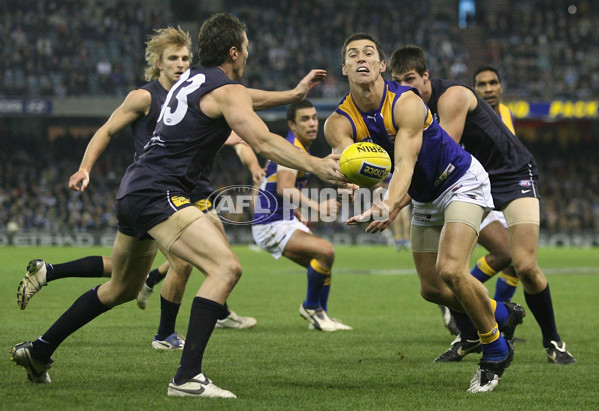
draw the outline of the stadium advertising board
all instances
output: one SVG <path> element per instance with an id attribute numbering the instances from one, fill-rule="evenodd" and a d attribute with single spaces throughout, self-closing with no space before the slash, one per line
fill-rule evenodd
<path id="1" fill-rule="evenodd" d="M 0 99 L 0 115 L 37 115 L 50 114 L 52 111 L 52 101 L 43 99 Z"/>
<path id="2" fill-rule="evenodd" d="M 578 100 L 557 100 L 549 102 L 531 102 L 524 100 L 519 100 L 506 103 L 517 119 L 595 119 L 599 118 L 599 100 L 588 101 Z"/>

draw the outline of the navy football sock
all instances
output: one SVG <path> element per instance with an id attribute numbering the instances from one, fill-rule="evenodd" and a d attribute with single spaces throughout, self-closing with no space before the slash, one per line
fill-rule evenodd
<path id="1" fill-rule="evenodd" d="M 154 269 L 149 273 L 145 283 L 149 287 L 153 289 L 156 284 L 157 284 L 165 278 L 165 275 L 159 274 L 161 273 L 157 270 L 159 269 Z"/>
<path id="2" fill-rule="evenodd" d="M 192 303 L 191 311 L 185 346 L 181 358 L 180 365 L 174 378 L 175 384 L 180 384 L 189 380 L 201 372 L 203 355 L 217 320 L 221 316 L 224 310 L 224 306 L 214 301 L 199 297 L 195 297 Z"/>
<path id="3" fill-rule="evenodd" d="M 481 344 L 481 347 L 484 359 L 490 361 L 500 361 L 506 358 L 509 353 L 508 343 L 502 335 L 496 340 L 487 344 Z"/>
<path id="4" fill-rule="evenodd" d="M 304 303 L 304 307 L 308 309 L 316 309 L 323 308 L 321 304 L 321 291 L 327 281 L 330 283 L 330 268 L 327 268 L 320 265 L 316 259 L 313 259 L 310 263 L 307 270 L 307 294 Z M 328 294 L 322 296 L 328 300 Z M 322 270 L 327 272 L 318 272 Z"/>
<path id="5" fill-rule="evenodd" d="M 450 311 L 454 318 L 457 326 L 460 331 L 460 335 L 465 338 L 469 340 L 478 340 L 479 338 L 478 332 L 475 326 L 468 315 L 464 313 L 451 310 Z"/>
<path id="6" fill-rule="evenodd" d="M 170 335 L 174 333 L 175 331 L 176 320 L 180 306 L 181 305 L 167 300 L 161 295 L 161 313 L 159 326 L 158 331 L 156 338 L 159 340 L 164 340 Z"/>
<path id="7" fill-rule="evenodd" d="M 557 330 L 549 285 L 542 292 L 535 294 L 530 294 L 525 291 L 524 293 L 527 304 L 534 316 L 541 329 L 543 340 L 543 346 L 547 348 L 551 345 L 550 341 L 562 341 Z"/>
<path id="8" fill-rule="evenodd" d="M 38 361 L 42 363 L 47 363 L 52 354 L 61 343 L 70 335 L 83 326 L 111 308 L 101 303 L 97 293 L 98 286 L 81 295 L 65 313 L 37 340 L 33 342 L 32 356 Z"/>
<path id="9" fill-rule="evenodd" d="M 230 311 L 226 302 L 225 301 L 224 307 L 224 311 L 220 317 L 219 316 L 218 320 L 223 320 L 227 318 L 230 314 Z"/>
<path id="10" fill-rule="evenodd" d="M 503 278 L 499 277 L 497 280 L 495 293 L 494 298 L 497 302 L 511 301 L 512 298 L 515 292 L 517 287 L 511 285 Z"/>
<path id="11" fill-rule="evenodd" d="M 90 256 L 84 258 L 65 263 L 51 265 L 53 264 L 47 264 L 46 281 L 49 282 L 62 278 L 77 277 L 103 277 L 104 271 L 103 258 L 100 256 Z"/>
<path id="12" fill-rule="evenodd" d="M 319 298 L 320 304 L 323 310 L 328 312 L 328 300 L 330 292 L 330 282 L 328 285 L 324 285 L 320 291 L 319 296 Z"/>

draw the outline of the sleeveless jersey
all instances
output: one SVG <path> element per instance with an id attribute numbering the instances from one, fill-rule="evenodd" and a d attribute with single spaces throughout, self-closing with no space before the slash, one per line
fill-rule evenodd
<path id="1" fill-rule="evenodd" d="M 469 87 L 459 82 L 450 80 L 431 79 L 432 93 L 428 105 L 438 119 L 438 101 L 441 95 L 449 88 L 453 86 L 462 86 L 472 90 L 478 101 L 476 108 L 467 114 L 464 130 L 462 136 L 461 143 L 466 150 L 479 160 L 488 173 L 491 183 L 520 172 L 531 164 L 536 173 L 536 165 L 533 157 L 520 140 L 513 134 L 490 106 Z"/>
<path id="2" fill-rule="evenodd" d="M 462 149 L 438 124 L 428 109 L 423 131 L 422 147 L 418 155 L 411 183 L 408 192 L 413 199 L 420 202 L 431 202 L 444 192 L 447 188 L 457 181 L 468 169 L 471 163 L 471 156 Z M 400 85 L 392 81 L 385 81 L 385 87 L 381 104 L 378 109 L 368 112 L 362 112 L 354 103 L 351 94 L 347 94 L 341 101 L 336 109 L 336 113 L 345 116 L 352 125 L 354 142 L 366 141 L 374 142 L 384 148 L 389 154 L 392 160 L 394 159 L 394 141 L 398 130 L 394 116 L 394 107 L 399 97 L 405 92 L 413 92 L 419 95 L 416 89 Z"/>
<path id="3" fill-rule="evenodd" d="M 169 191 L 189 194 L 198 181 L 200 173 L 208 168 L 216 154 L 228 137 L 231 130 L 223 117 L 216 119 L 209 118 L 200 110 L 199 103 L 203 96 L 217 88 L 230 84 L 239 84 L 230 79 L 218 67 L 194 67 L 185 72 L 169 92 L 161 112 L 153 135 L 145 145 L 143 154 L 128 168 L 121 183 L 117 197 L 119 199 L 130 193 L 142 191 Z"/>
<path id="4" fill-rule="evenodd" d="M 291 220 L 293 217 L 293 209 L 289 207 L 289 211 L 284 209 L 283 201 L 283 197 L 277 194 L 277 164 L 269 160 L 266 169 L 266 174 L 260 186 L 255 202 L 252 224 L 264 224 L 282 220 Z M 306 185 L 309 173 L 298 171 L 296 175 L 295 188 L 302 189 Z M 298 138 L 290 131 L 285 139 L 302 151 L 309 153 Z"/>
<path id="5" fill-rule="evenodd" d="M 133 140 L 135 151 L 134 160 L 143 153 L 144 147 L 148 142 L 152 136 L 154 130 L 162 107 L 166 98 L 168 92 L 157 79 L 139 88 L 149 91 L 151 98 L 151 104 L 147 115 L 136 120 L 131 124 L 131 128 L 133 135 Z"/>

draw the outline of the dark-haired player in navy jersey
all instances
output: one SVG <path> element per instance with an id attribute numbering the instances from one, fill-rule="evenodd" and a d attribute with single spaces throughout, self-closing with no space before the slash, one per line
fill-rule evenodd
<path id="1" fill-rule="evenodd" d="M 481 224 L 481 236 L 478 242 L 491 252 L 480 258 L 471 272 L 475 277 L 484 282 L 498 273 L 496 285 L 495 298 L 500 301 L 511 301 L 519 281 L 518 277 L 511 263 L 509 252 L 509 241 L 506 230 L 507 224 L 505 217 L 501 211 L 493 210 Z M 473 78 L 473 86 L 477 94 L 489 104 L 511 132 L 516 136 L 512 112 L 502 101 L 503 87 L 499 71 L 494 66 L 481 66 L 474 71 Z"/>
<path id="2" fill-rule="evenodd" d="M 152 135 L 162 106 L 169 90 L 179 77 L 189 66 L 191 58 L 191 39 L 188 33 L 180 29 L 167 28 L 158 30 L 148 38 L 145 56 L 148 64 L 145 75 L 149 83 L 129 93 L 122 105 L 117 108 L 106 123 L 98 129 L 89 144 L 79 170 L 72 178 L 77 180 L 89 175 L 97 159 L 105 150 L 111 138 L 126 127 L 131 125 L 136 156 L 143 153 L 143 148 Z M 161 315 L 158 331 L 152 342 L 153 347 L 160 350 L 183 349 L 184 337 L 175 331 L 176 320 L 186 284 L 192 269 L 192 265 L 170 255 L 166 262 L 150 272 L 137 298 L 138 307 L 144 309 L 155 284 L 162 280 L 171 271 L 161 290 Z M 26 274 L 18 288 L 17 301 L 20 308 L 25 309 L 33 296 L 44 286 L 58 279 L 73 277 L 110 277 L 112 268 L 110 256 L 91 256 L 59 264 L 51 264 L 40 259 L 30 260 Z M 272 92 L 250 89 L 255 109 L 261 109 L 284 104 L 304 98 L 310 89 L 316 85 L 325 73 L 321 70 L 311 70 L 294 89 L 278 92 Z M 263 172 L 252 149 L 238 137 L 231 137 L 225 144 L 232 145 L 241 160 L 249 169 L 255 182 L 261 179 Z M 216 212 L 205 208 L 203 200 L 211 194 L 210 166 L 200 174 L 198 183 L 191 196 L 192 202 L 203 211 L 211 214 L 216 225 L 224 230 Z M 256 325 L 256 318 L 241 316 L 227 309 L 217 323 L 218 328 L 244 329 Z M 89 182 L 88 180 L 80 189 L 84 190 Z"/>
<path id="3" fill-rule="evenodd" d="M 526 301 L 541 329 L 547 361 L 558 364 L 571 364 L 577 362 L 568 351 L 557 330 L 551 296 L 547 280 L 537 263 L 537 255 L 540 219 L 537 165 L 532 155 L 507 127 L 490 106 L 467 85 L 455 81 L 430 78 L 423 50 L 415 46 L 405 46 L 394 51 L 390 63 L 393 80 L 417 88 L 428 105 L 450 136 L 481 162 L 489 174 L 495 209 L 504 212 L 507 224 L 511 262 L 523 286 Z M 440 358 L 452 351 L 466 353 L 477 349 L 479 341 L 468 318 L 458 313 L 453 313 L 462 334 Z"/>
<path id="4" fill-rule="evenodd" d="M 116 203 L 119 227 L 112 254 L 112 276 L 108 282 L 85 293 L 37 340 L 16 345 L 10 349 L 14 360 L 26 369 L 30 378 L 42 382 L 49 379 L 46 373 L 52 362 L 51 355 L 66 338 L 78 329 L 113 307 L 134 299 L 142 286 L 159 246 L 203 271 L 206 277 L 192 303 L 186 342 L 177 372 L 168 385 L 168 396 L 236 398 L 234 394 L 218 387 L 202 373 L 203 354 L 217 320 L 225 310 L 224 303 L 240 277 L 242 268 L 225 235 L 199 210 L 192 205 L 189 197 L 201 171 L 213 158 L 233 130 L 258 153 L 281 164 L 311 172 L 329 183 L 345 185 L 346 181 L 339 169 L 337 154 L 321 159 L 297 152 L 294 147 L 279 136 L 270 133 L 263 121 L 253 112 L 253 98 L 244 86 L 237 82 L 242 76 L 248 56 L 248 42 L 245 25 L 229 13 L 219 13 L 206 20 L 201 27 L 198 40 L 199 65 L 184 72 L 170 90 L 160 113 L 155 132 L 142 153 L 127 170 L 121 182 Z M 87 176 L 82 175 L 80 181 L 71 180 L 71 188 L 76 189 Z"/>
<path id="5" fill-rule="evenodd" d="M 511 262 L 509 246 L 509 240 L 506 229 L 507 225 L 503 212 L 494 209 L 484 219 L 481 223 L 478 242 L 490 252 L 479 258 L 470 273 L 483 283 L 498 274 L 494 298 L 498 301 L 511 301 L 519 281 Z M 474 71 L 473 78 L 474 91 L 489 104 L 501 119 L 507 128 L 515 135 L 515 130 L 512 113 L 508 107 L 501 102 L 503 87 L 498 70 L 491 66 L 481 66 Z M 477 350 L 478 342 L 473 339 L 470 343 L 462 336 L 453 316 L 447 307 L 440 306 L 443 313 L 443 319 L 446 327 L 457 337 L 450 349 L 438 357 L 436 361 L 441 362 L 461 361 L 464 355 Z M 466 348 L 473 347 L 472 351 Z"/>
<path id="6" fill-rule="evenodd" d="M 381 74 L 387 69 L 384 53 L 376 39 L 367 33 L 357 33 L 346 39 L 342 49 L 342 71 L 349 81 L 350 91 L 341 101 L 335 111 L 325 122 L 325 135 L 334 152 L 339 153 L 354 142 L 371 141 L 386 149 L 395 163 L 386 198 L 382 205 L 375 202 L 371 209 L 348 220 L 348 224 L 371 221 L 365 231 L 375 233 L 386 229 L 399 211 L 412 200 L 413 210 L 411 244 L 414 261 L 421 285 L 422 296 L 429 301 L 448 306 L 467 313 L 476 325 L 483 344 L 483 357 L 467 391 L 475 393 L 494 390 L 513 357 L 513 349 L 500 332 L 512 334 L 518 322 L 514 309 L 489 298 L 487 290 L 469 274 L 467 268 L 483 215 L 493 207 L 488 176 L 481 164 L 454 141 L 438 124 L 416 90 L 391 81 L 385 81 Z"/>

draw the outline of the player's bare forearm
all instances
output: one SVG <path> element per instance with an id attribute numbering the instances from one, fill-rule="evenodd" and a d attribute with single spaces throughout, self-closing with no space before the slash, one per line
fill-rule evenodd
<path id="1" fill-rule="evenodd" d="M 105 130 L 99 129 L 89 142 L 79 167 L 80 169 L 90 173 L 93 167 L 98 159 L 108 146 L 110 139 L 109 134 L 103 131 Z"/>
<path id="2" fill-rule="evenodd" d="M 258 111 L 270 108 L 288 104 L 302 100 L 306 98 L 309 91 L 318 85 L 323 80 L 326 78 L 326 71 L 321 69 L 313 69 L 301 80 L 295 88 L 283 91 L 268 91 L 257 89 L 247 89 L 252 99 L 252 106 L 255 111 Z"/>

